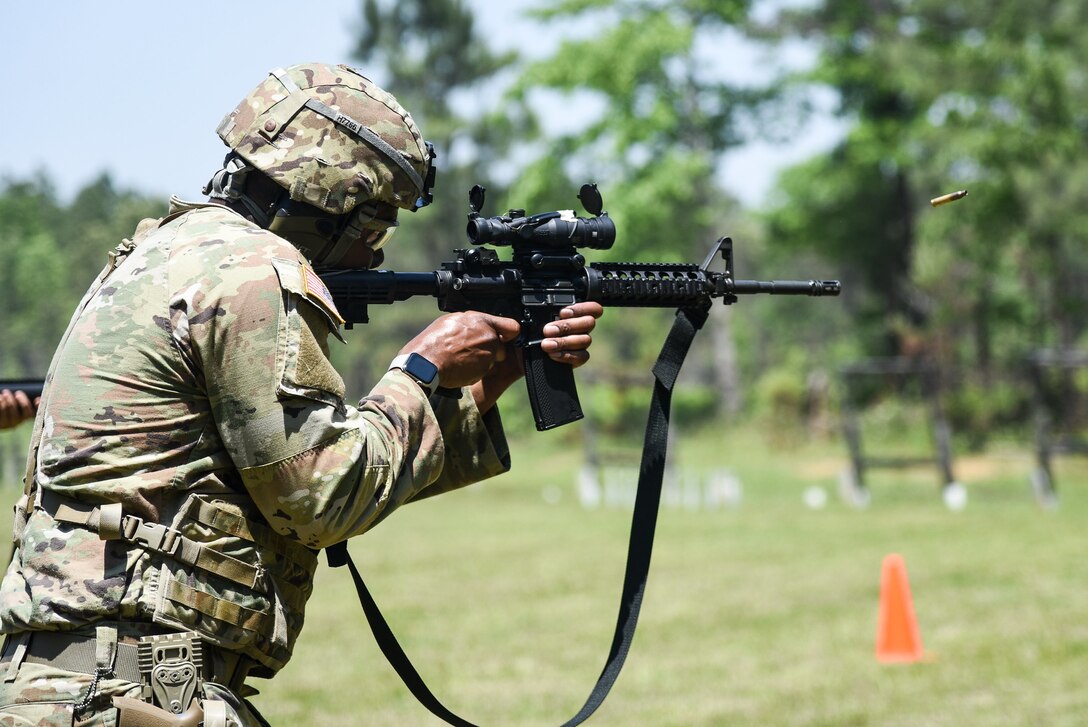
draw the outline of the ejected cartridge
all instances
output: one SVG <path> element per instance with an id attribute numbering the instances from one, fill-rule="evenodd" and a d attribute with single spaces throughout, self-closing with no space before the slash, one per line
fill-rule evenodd
<path id="1" fill-rule="evenodd" d="M 931 199 L 930 203 L 934 208 L 960 199 L 967 196 L 968 192 L 965 190 L 961 190 L 944 195 Z"/>

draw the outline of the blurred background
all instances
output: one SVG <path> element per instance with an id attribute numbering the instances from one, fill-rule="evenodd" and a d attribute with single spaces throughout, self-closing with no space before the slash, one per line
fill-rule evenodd
<path id="1" fill-rule="evenodd" d="M 213 131 L 221 118 L 273 67 L 314 60 L 357 65 L 410 109 L 440 155 L 434 206 L 403 221 L 386 264 L 395 270 L 433 270 L 463 245 L 468 188 L 479 182 L 489 189 L 485 214 L 576 208 L 579 185 L 595 181 L 619 230 L 615 247 L 590 259 L 701 262 L 718 236 L 734 238 L 740 278 L 838 278 L 845 287 L 840 299 L 750 297 L 716 309 L 690 355 L 675 397 L 670 472 L 651 586 L 629 666 L 597 724 L 1082 724 L 1088 705 L 1081 677 L 1088 654 L 1085 461 L 1088 324 L 1088 70 L 1088 6 L 1076 0 L 781 0 L 358 1 L 295 3 L 261 3 L 19 5 L 6 10 L 0 74 L 6 94 L 0 153 L 0 378 L 42 378 L 72 310 L 111 249 L 144 217 L 163 215 L 170 193 L 194 200 L 226 151 Z M 424 674 L 455 708 L 488 723 L 549 724 L 576 711 L 607 653 L 652 364 L 672 318 L 669 311 L 607 311 L 595 336 L 592 363 L 577 374 L 587 421 L 538 435 L 520 389 L 507 394 L 502 414 L 514 441 L 514 472 L 473 489 L 415 505 L 353 545 Z M 258 701 L 275 724 L 431 724 L 372 647 L 342 573 L 324 573 L 298 657 Z M 927 663 L 889 668 L 871 658 L 881 557 L 901 551 L 913 578 L 922 636 L 935 655 Z M 351 392 L 362 396 L 402 344 L 437 314 L 432 300 L 378 309 L 333 354 Z M 0 435 L 3 493 L 15 500 L 29 425 Z M 962 188 L 968 197 L 938 208 L 929 199 Z M 347 637 L 358 651 L 327 668 Z"/>

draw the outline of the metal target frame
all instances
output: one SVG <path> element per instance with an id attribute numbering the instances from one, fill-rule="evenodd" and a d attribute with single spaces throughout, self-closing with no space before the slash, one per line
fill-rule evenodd
<path id="1" fill-rule="evenodd" d="M 954 477 L 950 427 L 944 415 L 940 401 L 940 370 L 937 364 L 928 358 L 900 357 L 869 357 L 839 367 L 839 376 L 844 388 L 841 407 L 843 435 L 849 449 L 850 463 L 840 482 L 842 496 L 856 506 L 868 506 L 871 496 L 864 477 L 867 470 L 879 468 L 905 468 L 923 465 L 936 465 L 941 483 L 941 493 L 946 505 L 955 510 L 963 506 L 965 494 L 963 487 Z M 934 447 L 932 454 L 908 457 L 869 455 L 864 452 L 859 411 L 854 405 L 855 385 L 863 378 L 873 376 L 913 378 L 920 383 L 923 396 L 928 405 L 930 425 Z"/>
<path id="2" fill-rule="evenodd" d="M 1058 498 L 1054 480 L 1052 462 L 1056 456 L 1080 455 L 1088 457 L 1088 441 L 1070 430 L 1069 425 L 1049 403 L 1046 374 L 1053 371 L 1072 371 L 1088 367 L 1088 351 L 1077 349 L 1038 349 L 1026 358 L 1033 391 L 1032 404 L 1034 424 L 1035 466 L 1030 475 L 1029 480 L 1034 496 L 1041 506 L 1050 510 L 1057 506 Z M 1081 391 L 1078 395 L 1088 398 L 1088 392 Z"/>

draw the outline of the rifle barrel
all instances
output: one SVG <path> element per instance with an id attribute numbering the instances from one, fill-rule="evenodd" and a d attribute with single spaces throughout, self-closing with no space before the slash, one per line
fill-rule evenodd
<path id="1" fill-rule="evenodd" d="M 731 292 L 737 294 L 803 295 L 815 297 L 832 296 L 838 296 L 841 291 L 841 283 L 836 280 L 810 280 L 806 281 L 786 280 L 759 281 L 755 280 L 733 280 L 731 287 Z"/>

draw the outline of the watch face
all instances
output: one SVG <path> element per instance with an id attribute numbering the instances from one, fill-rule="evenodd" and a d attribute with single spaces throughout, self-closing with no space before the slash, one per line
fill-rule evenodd
<path id="1" fill-rule="evenodd" d="M 415 353 L 411 353 L 408 358 L 404 370 L 422 383 L 429 386 L 434 383 L 438 373 L 437 366 L 424 357 Z"/>

